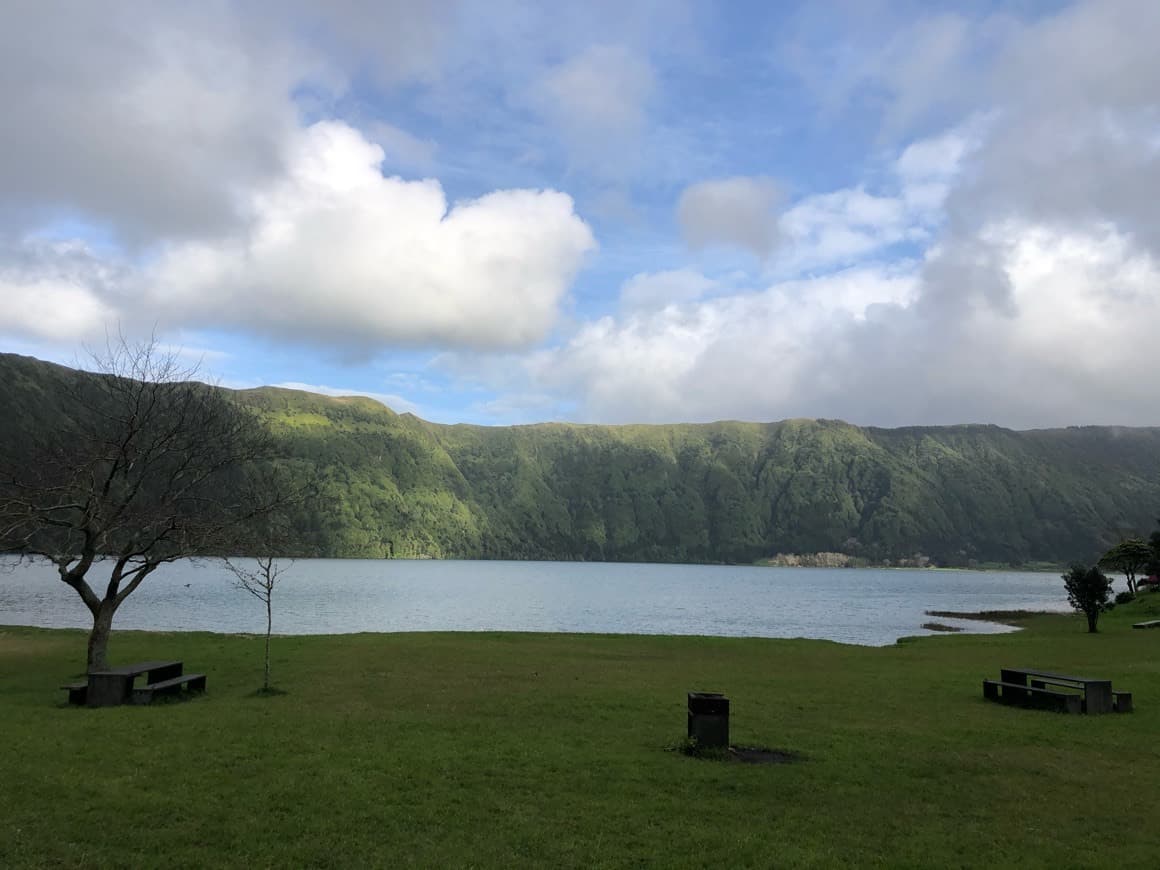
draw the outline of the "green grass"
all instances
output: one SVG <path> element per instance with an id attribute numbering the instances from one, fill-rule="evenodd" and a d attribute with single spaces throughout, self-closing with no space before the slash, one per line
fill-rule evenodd
<path id="1" fill-rule="evenodd" d="M 209 675 L 209 694 L 188 703 L 95 710 L 68 708 L 56 687 L 77 673 L 84 646 L 82 632 L 0 628 L 0 866 L 618 866 L 1155 866 L 1160 849 L 1157 784 L 1160 779 L 1160 631 L 1132 631 L 1130 622 L 1160 616 L 1160 594 L 1104 616 L 1100 635 L 1087 635 L 1081 617 L 1034 617 L 1019 634 L 912 639 L 881 650 L 814 641 L 514 634 L 418 634 L 275 638 L 274 681 L 287 694 L 260 697 L 261 637 L 116 632 L 111 652 L 115 661 L 175 656 Z M 1007 708 L 982 701 L 980 682 L 1008 664 L 1107 676 L 1135 695 L 1137 712 L 1127 716 L 1067 716 Z M 684 738 L 686 691 L 721 690 L 731 697 L 733 742 L 800 752 L 801 763 L 760 766 L 695 759 L 670 750 Z"/>

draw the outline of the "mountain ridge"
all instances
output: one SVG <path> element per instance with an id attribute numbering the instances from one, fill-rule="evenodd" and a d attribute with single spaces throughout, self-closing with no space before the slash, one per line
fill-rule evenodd
<path id="1" fill-rule="evenodd" d="M 941 565 L 1092 559 L 1123 534 L 1148 530 L 1160 509 L 1160 427 L 1085 426 L 1022 430 L 972 422 L 950 426 L 864 427 L 833 419 L 605 425 L 548 422 L 509 427 L 432 423 L 364 396 L 334 397 L 273 386 L 228 391 L 237 401 L 254 409 L 279 442 L 294 473 L 316 482 L 320 498 L 296 518 L 301 556 L 579 559 L 622 561 L 750 562 L 780 553 L 838 552 L 876 563 L 922 555 Z M 62 386 L 98 376 L 12 354 L 0 354 L 0 406 L 9 409 L 0 437 L 29 439 L 57 413 L 68 413 Z"/>

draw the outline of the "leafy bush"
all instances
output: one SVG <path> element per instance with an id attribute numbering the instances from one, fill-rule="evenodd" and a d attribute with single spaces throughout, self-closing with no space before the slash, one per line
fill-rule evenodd
<path id="1" fill-rule="evenodd" d="M 1115 606 L 1111 599 L 1112 581 L 1101 572 L 1097 566 L 1089 567 L 1078 563 L 1072 565 L 1068 572 L 1062 576 L 1068 596 L 1069 603 L 1076 611 L 1084 614 L 1087 619 L 1089 633 L 1096 633 L 1099 614 Z"/>
<path id="2" fill-rule="evenodd" d="M 1126 590 L 1119 593 L 1117 593 L 1114 600 L 1116 605 L 1120 605 L 1129 603 L 1135 599 L 1135 594 Z"/>

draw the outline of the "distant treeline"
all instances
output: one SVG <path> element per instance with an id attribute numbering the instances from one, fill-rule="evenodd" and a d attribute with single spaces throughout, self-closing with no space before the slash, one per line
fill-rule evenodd
<path id="1" fill-rule="evenodd" d="M 542 425 L 512 427 L 444 426 L 400 415 L 366 398 L 336 399 L 273 387 L 234 393 L 238 401 L 258 411 L 284 449 L 284 463 L 298 479 L 315 483 L 316 495 L 293 517 L 297 554 L 340 557 L 424 557 L 747 563 L 781 554 L 837 554 L 864 563 L 898 562 L 947 566 L 989 563 L 1063 562 L 1095 558 L 1123 536 L 1151 529 L 1160 506 L 1160 429 L 1092 427 L 1017 432 L 984 425 L 875 429 L 828 420 L 650 426 Z M 19 447 L 71 412 L 65 384 L 82 387 L 89 375 L 15 355 L 0 355 L 0 437 Z"/>

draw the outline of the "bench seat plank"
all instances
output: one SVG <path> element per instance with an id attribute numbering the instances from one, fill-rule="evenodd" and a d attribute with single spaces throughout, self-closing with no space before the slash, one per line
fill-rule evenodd
<path id="1" fill-rule="evenodd" d="M 1060 681 L 1068 683 L 1084 684 L 1104 682 L 1104 680 L 1086 677 L 1054 673 L 1032 669 L 1014 668 L 1002 668 L 1001 672 L 1005 674 L 1013 674 L 1053 681 Z"/>
<path id="2" fill-rule="evenodd" d="M 186 686 L 189 694 L 205 692 L 207 679 L 205 674 L 194 674 L 181 675 L 157 681 L 133 690 L 132 699 L 133 704 L 150 704 L 155 696 L 180 694 L 183 686 Z"/>
<path id="3" fill-rule="evenodd" d="M 196 685 L 204 689 L 206 678 L 205 674 L 188 674 L 173 677 L 145 685 L 143 690 L 160 691 L 170 688 L 177 687 L 188 682 L 192 688 Z"/>
<path id="4" fill-rule="evenodd" d="M 1082 708 L 1082 697 L 1074 693 L 1063 693 L 1041 688 L 1033 688 L 1022 684 L 984 679 L 983 684 L 983 694 L 986 699 L 1008 704 L 1030 707 L 1042 707 L 1068 713 L 1080 713 Z"/>

